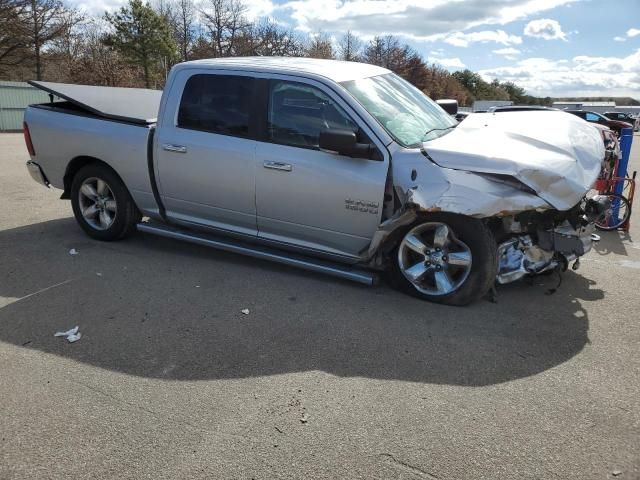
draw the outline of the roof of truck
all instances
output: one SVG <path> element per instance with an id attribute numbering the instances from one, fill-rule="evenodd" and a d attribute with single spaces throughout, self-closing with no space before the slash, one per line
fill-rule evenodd
<path id="1" fill-rule="evenodd" d="M 390 70 L 378 66 L 356 62 L 296 57 L 230 57 L 226 58 L 205 59 L 181 63 L 177 68 L 187 68 L 191 66 L 218 68 L 262 72 L 279 73 L 298 73 L 323 76 L 337 82 L 341 82 L 390 73 Z"/>

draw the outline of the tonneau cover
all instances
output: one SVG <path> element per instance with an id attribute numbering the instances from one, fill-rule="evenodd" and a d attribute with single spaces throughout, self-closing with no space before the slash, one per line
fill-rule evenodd
<path id="1" fill-rule="evenodd" d="M 146 89 L 81 85 L 38 81 L 29 81 L 28 83 L 35 87 L 68 101 L 98 116 L 110 119 L 124 121 L 139 124 L 151 124 L 156 122 L 161 99 L 162 91 Z"/>

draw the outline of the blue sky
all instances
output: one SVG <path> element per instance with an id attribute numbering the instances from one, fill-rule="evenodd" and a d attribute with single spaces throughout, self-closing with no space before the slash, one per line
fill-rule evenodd
<path id="1" fill-rule="evenodd" d="M 534 95 L 573 96 L 628 95 L 640 99 L 640 0 L 480 0 L 244 0 L 250 19 L 267 16 L 303 34 L 323 32 L 338 40 L 349 29 L 366 40 L 377 34 L 393 34 L 410 44 L 427 59 L 452 70 L 466 67 L 479 72 L 488 79 L 512 80 Z M 93 13 L 118 6 L 127 0 L 72 0 Z M 206 8 L 207 0 L 195 0 L 197 5 Z"/>

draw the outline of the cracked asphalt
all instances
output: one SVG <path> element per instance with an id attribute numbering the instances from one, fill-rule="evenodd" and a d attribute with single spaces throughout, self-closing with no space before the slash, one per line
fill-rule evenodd
<path id="1" fill-rule="evenodd" d="M 576 272 L 567 272 L 556 294 L 544 294 L 558 279 L 547 277 L 500 287 L 496 304 L 483 301 L 466 308 L 437 306 L 408 297 L 384 285 L 372 288 L 196 246 L 140 234 L 119 243 L 101 243 L 87 238 L 73 220 L 69 202 L 32 181 L 23 165 L 28 156 L 20 134 L 2 134 L 0 142 L 0 479 L 173 479 L 180 478 L 297 479 L 640 479 L 640 242 L 640 214 L 636 211 L 630 233 L 607 233 Z M 72 345 L 52 334 L 79 325 L 82 339 Z M 640 169 L 640 137 L 636 134 L 632 168 Z"/>

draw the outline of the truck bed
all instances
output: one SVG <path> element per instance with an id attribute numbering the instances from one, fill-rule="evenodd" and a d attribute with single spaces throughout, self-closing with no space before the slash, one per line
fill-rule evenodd
<path id="1" fill-rule="evenodd" d="M 154 90 L 135 88 L 107 87 L 69 84 L 37 81 L 30 81 L 29 84 L 54 96 L 65 100 L 74 106 L 76 110 L 84 111 L 88 113 L 102 118 L 143 125 L 156 123 L 162 92 L 158 90 Z"/>
<path id="2" fill-rule="evenodd" d="M 50 184 L 67 192 L 68 185 L 65 181 L 68 171 L 73 169 L 76 161 L 82 163 L 87 159 L 95 159 L 107 164 L 123 179 L 139 209 L 146 215 L 151 216 L 159 211 L 154 197 L 148 159 L 151 135 L 154 125 L 145 123 L 104 117 L 92 113 L 74 103 L 63 101 L 50 104 L 28 106 L 25 112 L 25 121 L 28 126 L 36 155 L 31 159 L 38 164 Z"/>

